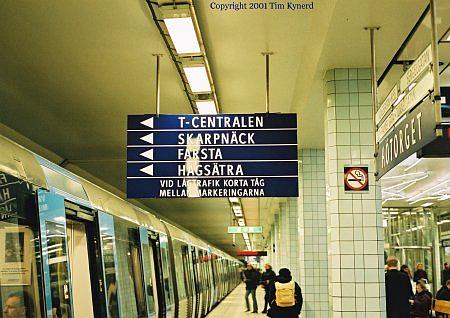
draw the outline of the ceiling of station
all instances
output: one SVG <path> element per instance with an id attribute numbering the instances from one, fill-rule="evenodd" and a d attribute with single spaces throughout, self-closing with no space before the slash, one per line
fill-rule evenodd
<path id="1" fill-rule="evenodd" d="M 0 122 L 121 191 L 125 191 L 126 169 L 126 116 L 130 114 L 153 113 L 155 109 L 155 60 L 152 54 L 163 53 L 161 79 L 161 112 L 166 113 L 192 113 L 179 77 L 144 0 L 112 1 L 85 0 L 73 1 L 7 1 L 0 2 Z M 376 25 L 383 27 L 377 33 L 377 65 L 381 73 L 426 6 L 427 0 L 366 1 L 354 0 L 315 0 L 315 10 L 301 12 L 295 11 L 215 11 L 210 8 L 210 0 L 198 0 L 195 5 L 218 95 L 221 111 L 225 113 L 241 113 L 264 112 L 264 60 L 260 52 L 271 51 L 275 53 L 271 58 L 271 112 L 297 112 L 299 119 L 299 141 L 302 148 L 324 148 L 324 110 L 322 80 L 326 69 L 340 67 L 369 67 L 369 37 L 363 26 Z M 230 224 L 230 211 L 227 199 L 171 199 L 167 200 L 141 200 L 149 207 L 231 253 L 244 246 L 240 237 L 235 248 L 231 236 L 226 233 L 226 226 Z M 268 211 L 277 208 L 278 199 L 244 199 L 244 210 L 249 225 L 268 224 L 273 216 Z M 257 242 L 263 248 L 260 237 Z"/>

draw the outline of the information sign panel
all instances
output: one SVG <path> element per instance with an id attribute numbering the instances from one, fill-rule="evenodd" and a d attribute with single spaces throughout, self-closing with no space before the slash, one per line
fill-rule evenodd
<path id="1" fill-rule="evenodd" d="M 127 148 L 127 198 L 169 198 L 192 197 L 298 197 L 297 120 L 296 114 L 241 114 L 195 115 L 130 115 L 128 119 Z"/>
<path id="2" fill-rule="evenodd" d="M 391 169 L 404 160 L 431 142 L 436 138 L 435 130 L 436 126 L 434 108 L 435 106 L 430 99 L 426 99 L 410 113 L 379 143 L 379 150 L 376 158 L 378 171 L 377 178 L 378 180 Z"/>

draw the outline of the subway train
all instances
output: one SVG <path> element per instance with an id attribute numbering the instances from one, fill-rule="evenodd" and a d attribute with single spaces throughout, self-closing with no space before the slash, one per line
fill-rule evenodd
<path id="1" fill-rule="evenodd" d="M 171 224 L 160 220 L 150 212 L 126 201 L 3 137 L 0 137 L 0 303 L 4 317 L 91 318 L 128 318 L 145 317 L 166 318 L 187 317 L 192 318 L 203 317 L 240 283 L 239 268 L 241 264 L 238 260 Z"/>

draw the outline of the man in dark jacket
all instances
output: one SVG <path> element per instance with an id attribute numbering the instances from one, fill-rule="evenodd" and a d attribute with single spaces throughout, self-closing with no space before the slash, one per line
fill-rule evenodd
<path id="1" fill-rule="evenodd" d="M 436 294 L 436 297 L 434 297 L 438 300 L 450 301 L 450 280 L 447 280 L 441 288 Z M 448 317 L 448 315 L 443 313 L 436 312 L 436 317 Z"/>
<path id="2" fill-rule="evenodd" d="M 260 277 L 260 276 L 259 272 L 255 269 L 254 269 L 252 265 L 248 264 L 246 269 L 243 273 L 243 275 L 244 281 L 246 285 L 246 296 L 245 294 L 246 306 L 247 310 L 245 311 L 250 311 L 249 295 L 251 294 L 252 295 L 253 307 L 253 313 L 257 313 L 258 312 L 258 308 L 256 296 L 256 289 L 258 285 Z"/>
<path id="3" fill-rule="evenodd" d="M 410 306 L 409 299 L 414 296 L 411 288 L 411 284 L 407 276 L 398 270 L 398 260 L 395 258 L 388 258 L 387 262 L 388 270 L 385 275 L 386 295 L 387 318 L 410 318 Z"/>
<path id="4" fill-rule="evenodd" d="M 449 279 L 450 281 L 450 268 L 448 262 L 444 263 L 444 268 L 442 272 L 441 284 L 444 286 Z"/>
<path id="5" fill-rule="evenodd" d="M 264 265 L 265 271 L 262 275 L 261 280 L 261 284 L 265 291 L 265 300 L 264 309 L 261 313 L 267 313 L 267 309 L 269 302 L 269 288 L 271 284 L 274 280 L 276 276 L 275 272 L 272 269 L 271 265 L 270 264 L 266 264 Z"/>
<path id="6" fill-rule="evenodd" d="M 270 286 L 269 295 L 270 310 L 269 311 L 268 316 L 274 318 L 298 318 L 300 314 L 302 307 L 303 303 L 303 299 L 301 289 L 297 283 L 292 281 L 292 277 L 290 271 L 286 268 L 282 268 L 279 272 L 279 276 L 276 277 L 274 281 Z M 286 290 L 285 286 L 289 288 L 289 285 L 293 285 L 294 292 L 293 299 L 293 306 L 280 306 L 280 300 L 276 297 L 282 295 L 280 289 Z"/>

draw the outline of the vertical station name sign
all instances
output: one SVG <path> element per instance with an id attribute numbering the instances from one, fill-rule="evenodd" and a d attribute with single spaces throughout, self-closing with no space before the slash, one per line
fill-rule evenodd
<path id="1" fill-rule="evenodd" d="M 195 115 L 128 115 L 127 147 L 127 198 L 170 198 L 193 197 L 298 197 L 297 120 L 296 114 L 241 114 Z"/>

